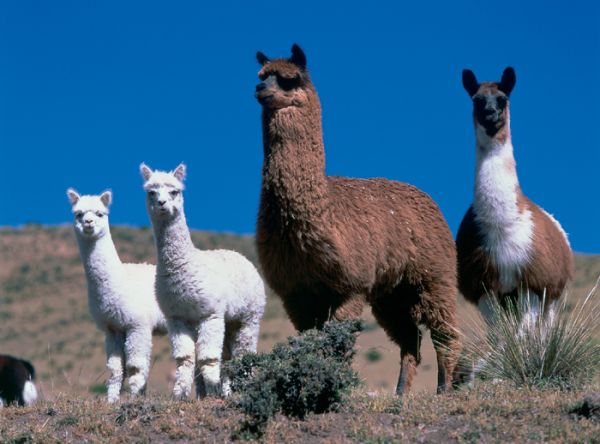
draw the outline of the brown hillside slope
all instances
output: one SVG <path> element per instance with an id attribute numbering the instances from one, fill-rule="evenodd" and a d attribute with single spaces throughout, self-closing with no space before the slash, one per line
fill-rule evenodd
<path id="1" fill-rule="evenodd" d="M 31 360 L 37 368 L 39 386 L 46 399 L 56 399 L 62 393 L 81 394 L 100 391 L 108 374 L 104 362 L 104 339 L 93 323 L 88 313 L 85 280 L 74 235 L 70 226 L 43 227 L 35 225 L 29 225 L 22 228 L 0 228 L 0 352 L 18 355 Z M 370 313 L 366 311 L 367 330 L 361 334 L 358 343 L 359 349 L 355 365 L 370 389 L 393 390 L 399 366 L 399 351 L 374 321 Z M 154 262 L 154 249 L 151 231 L 146 228 L 112 227 L 112 234 L 123 261 Z M 259 346 L 259 350 L 270 350 L 273 344 L 294 333 L 293 327 L 286 317 L 278 299 L 270 295 L 266 313 L 262 326 Z M 155 339 L 149 388 L 150 392 L 167 394 L 172 384 L 168 379 L 173 368 L 168 341 L 164 338 Z M 256 256 L 252 237 L 202 232 L 193 232 L 193 240 L 199 248 L 229 248 L 240 252 L 256 263 Z M 576 277 L 570 291 L 569 302 L 574 303 L 587 293 L 600 273 L 600 256 L 580 256 L 576 256 Z M 424 342 L 423 359 L 415 385 L 416 390 L 435 391 L 435 354 L 429 340 Z M 463 318 L 470 311 L 464 301 L 459 301 L 460 311 Z"/>

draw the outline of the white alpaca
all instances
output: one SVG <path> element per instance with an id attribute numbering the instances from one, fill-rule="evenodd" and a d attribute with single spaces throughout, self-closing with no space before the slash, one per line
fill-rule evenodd
<path id="1" fill-rule="evenodd" d="M 127 376 L 130 392 L 135 395 L 145 391 L 150 365 L 153 334 L 166 334 L 166 321 L 159 308 L 154 294 L 155 266 L 147 264 L 124 264 L 120 260 L 109 230 L 108 209 L 112 199 L 111 191 L 106 191 L 99 196 L 86 195 L 82 196 L 72 189 L 68 189 L 67 194 L 71 203 L 74 216 L 74 227 L 87 279 L 89 308 L 92 316 L 100 330 L 105 333 L 107 366 L 111 373 L 108 383 L 108 402 L 118 402 L 124 376 Z"/>
<path id="2" fill-rule="evenodd" d="M 194 247 L 186 221 L 182 193 L 186 167 L 181 163 L 173 173 L 154 171 L 142 163 L 140 170 L 145 181 L 144 188 L 147 193 L 147 207 L 153 227 L 157 253 L 156 293 L 159 304 L 167 319 L 169 333 L 177 366 L 176 377 L 173 393 L 176 400 L 190 396 L 196 364 L 196 396 L 217 395 L 226 396 L 229 392 L 229 383 L 226 376 L 221 377 L 221 361 L 235 357 L 245 352 L 256 351 L 260 322 L 266 302 L 264 284 L 255 267 L 243 256 L 233 251 L 225 250 L 202 251 Z"/>

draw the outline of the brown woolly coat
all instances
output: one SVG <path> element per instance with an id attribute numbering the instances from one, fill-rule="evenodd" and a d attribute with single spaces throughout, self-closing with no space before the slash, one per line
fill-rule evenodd
<path id="1" fill-rule="evenodd" d="M 401 328 L 402 317 L 408 315 L 417 323 L 438 323 L 445 319 L 453 325 L 456 291 L 456 254 L 452 235 L 437 206 L 428 195 L 410 185 L 384 179 L 352 179 L 340 177 L 326 177 L 322 137 L 320 104 L 314 87 L 309 83 L 306 89 L 309 104 L 299 107 L 293 106 L 277 110 L 263 109 L 264 167 L 257 230 L 258 252 L 267 283 L 282 297 L 287 312 L 298 329 L 302 330 L 321 324 L 330 317 L 341 319 L 360 316 L 365 299 L 372 304 L 376 315 L 389 318 L 386 330 L 396 340 L 393 330 Z"/>

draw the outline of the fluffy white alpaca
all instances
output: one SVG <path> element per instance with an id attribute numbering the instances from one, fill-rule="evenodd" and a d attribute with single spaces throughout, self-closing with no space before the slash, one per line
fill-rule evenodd
<path id="1" fill-rule="evenodd" d="M 155 266 L 147 264 L 125 264 L 121 262 L 110 234 L 108 216 L 108 208 L 112 199 L 111 191 L 106 191 L 99 196 L 87 195 L 82 196 L 73 189 L 68 189 L 67 194 L 71 203 L 74 216 L 74 227 L 87 279 L 89 308 L 92 316 L 100 330 L 105 333 L 107 366 L 111 373 L 108 383 L 108 402 L 118 402 L 124 376 L 127 376 L 130 392 L 135 395 L 145 391 L 150 364 L 153 334 L 166 334 L 166 321 L 160 310 L 154 292 Z"/>
<path id="2" fill-rule="evenodd" d="M 156 293 L 159 304 L 167 319 L 169 333 L 177 366 L 176 377 L 173 393 L 176 400 L 190 396 L 196 363 L 196 396 L 219 395 L 226 396 L 229 392 L 229 382 L 226 376 L 221 377 L 221 362 L 249 351 L 256 351 L 260 322 L 266 302 L 264 284 L 255 267 L 243 256 L 233 251 L 225 250 L 200 251 L 194 247 L 186 221 L 182 193 L 185 174 L 185 165 L 181 164 L 171 173 L 154 171 L 142 163 L 140 170 L 145 181 L 144 188 L 147 193 L 147 207 L 153 227 L 157 253 Z"/>

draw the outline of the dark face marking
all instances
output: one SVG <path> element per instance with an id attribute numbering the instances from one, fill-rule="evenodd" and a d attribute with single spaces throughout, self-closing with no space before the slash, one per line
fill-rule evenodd
<path id="1" fill-rule="evenodd" d="M 473 109 L 476 122 L 480 124 L 485 130 L 487 135 L 491 137 L 495 136 L 508 122 L 509 97 L 516 83 L 516 75 L 513 67 L 508 67 L 504 70 L 500 82 L 478 82 L 475 75 L 471 70 L 465 69 L 462 73 L 462 82 L 465 89 L 473 101 Z"/>
<path id="2" fill-rule="evenodd" d="M 509 101 L 508 96 L 496 89 L 495 91 L 490 88 L 486 88 L 482 87 L 473 97 L 473 109 L 475 118 L 478 123 L 485 128 L 487 134 L 491 137 L 495 135 L 507 122 L 508 118 L 508 105 Z"/>
<path id="3" fill-rule="evenodd" d="M 261 81 L 256 87 L 255 95 L 260 104 L 267 108 L 276 110 L 292 106 L 302 106 L 306 100 L 306 93 L 304 89 L 309 82 L 309 78 L 306 69 L 306 56 L 299 46 L 293 44 L 292 49 L 292 56 L 287 59 L 277 59 L 271 60 L 261 52 L 257 53 L 257 61 L 263 66 L 258 75 Z"/>

